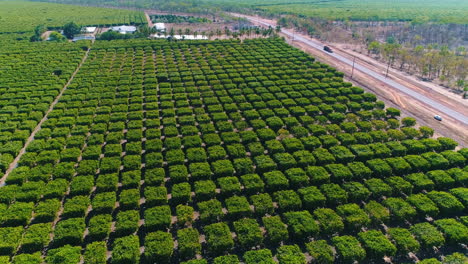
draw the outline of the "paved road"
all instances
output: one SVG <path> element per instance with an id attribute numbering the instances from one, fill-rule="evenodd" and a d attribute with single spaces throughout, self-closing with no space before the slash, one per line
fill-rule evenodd
<path id="1" fill-rule="evenodd" d="M 365 67 L 355 61 L 354 68 L 404 93 L 429 106 L 438 111 L 438 112 L 433 115 L 448 116 L 468 126 L 468 116 L 467 116 L 428 97 L 414 90 L 407 87 L 387 78 L 383 75 Z M 319 43 L 296 34 L 286 29 L 281 29 L 282 33 L 290 37 L 294 36 L 294 40 L 298 40 L 314 48 L 319 50 L 328 55 L 333 57 L 350 66 L 354 65 L 352 61 L 340 55 L 323 51 L 323 45 Z M 243 17 L 260 24 L 267 26 L 275 27 L 276 26 L 254 17 L 237 14 L 233 14 L 234 16 Z"/>

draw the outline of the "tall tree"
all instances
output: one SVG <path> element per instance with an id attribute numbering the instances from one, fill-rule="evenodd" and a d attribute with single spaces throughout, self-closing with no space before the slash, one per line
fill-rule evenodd
<path id="1" fill-rule="evenodd" d="M 69 22 L 63 26 L 63 33 L 68 39 L 72 39 L 76 34 L 80 33 L 80 28 L 77 24 L 73 22 Z"/>

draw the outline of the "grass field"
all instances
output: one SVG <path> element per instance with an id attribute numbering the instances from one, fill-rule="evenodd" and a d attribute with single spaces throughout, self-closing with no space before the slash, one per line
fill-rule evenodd
<path id="1" fill-rule="evenodd" d="M 33 31 L 35 27 L 41 24 L 52 28 L 61 27 L 66 23 L 72 21 L 80 25 L 101 25 L 124 24 L 136 24 L 147 23 L 143 13 L 135 11 L 116 9 L 76 6 L 59 4 L 22 1 L 0 1 L 0 33 L 21 32 Z"/>
<path id="2" fill-rule="evenodd" d="M 256 39 L 243 41 L 210 41 L 169 43 L 165 41 L 136 40 L 95 42 L 86 61 L 45 122 L 0 191 L 0 263 L 39 264 L 44 261 L 49 264 L 78 263 L 82 257 L 86 264 L 188 263 L 192 264 L 221 263 L 275 263 L 274 255 L 280 264 L 306 262 L 306 253 L 325 263 L 362 261 L 368 263 L 389 256 L 396 262 L 410 262 L 406 254 L 411 251 L 421 258 L 441 258 L 432 248 L 437 247 L 447 255 L 464 250 L 460 244 L 468 241 L 468 220 L 464 212 L 467 205 L 467 149 L 454 151 L 457 143 L 447 138 L 432 138 L 433 131 L 426 127 L 415 127 L 414 118 L 400 118 L 398 109 L 388 108 L 372 94 L 343 81 L 342 74 L 278 39 Z M 3 54 L 1 59 L 8 62 L 0 71 L 6 79 L 3 83 L 0 115 L 5 123 L 0 132 L 0 170 L 5 169 L 45 108 L 79 60 L 79 44 L 55 45 L 51 54 L 31 49 L 24 54 Z M 59 67 L 65 70 L 62 78 L 52 77 L 55 86 L 41 93 L 41 85 L 50 84 L 50 73 Z M 22 89 L 28 70 L 43 81 L 28 89 Z M 39 69 L 30 66 L 52 57 L 57 59 Z M 26 107 L 31 100 L 44 103 Z M 32 61 L 23 66 L 16 61 Z M 465 262 L 464 255 L 454 255 L 459 259 Z"/>

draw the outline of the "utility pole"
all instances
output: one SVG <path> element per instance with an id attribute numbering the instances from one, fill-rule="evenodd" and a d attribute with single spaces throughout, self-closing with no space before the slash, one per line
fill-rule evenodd
<path id="1" fill-rule="evenodd" d="M 353 63 L 352 67 L 351 80 L 353 77 L 354 69 L 356 56 L 353 56 Z"/>

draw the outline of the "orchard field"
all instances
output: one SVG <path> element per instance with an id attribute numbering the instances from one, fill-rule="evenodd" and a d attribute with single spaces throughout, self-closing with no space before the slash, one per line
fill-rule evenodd
<path id="1" fill-rule="evenodd" d="M 182 42 L 135 40 L 94 42 L 85 62 L 28 146 L 17 167 L 6 179 L 6 186 L 0 188 L 0 263 L 133 263 L 299 263 L 379 263 L 387 256 L 395 263 L 414 263 L 415 257 L 425 263 L 448 263 L 464 263 L 468 239 L 468 167 L 468 149 L 456 149 L 457 143 L 447 138 L 433 138 L 433 129 L 418 126 L 412 118 L 401 118 L 398 109 L 388 108 L 372 94 L 343 81 L 343 74 L 288 45 L 281 39 L 270 39 Z M 38 49 L 22 54 L 0 54 L 8 63 L 0 69 L 10 73 L 2 83 L 1 116 L 1 159 L 4 170 L 46 109 L 37 106 L 49 104 L 84 54 L 82 44 L 60 44 L 62 52 L 39 53 Z M 31 65 L 54 57 L 43 72 Z M 32 86 L 23 72 L 28 69 L 38 81 Z M 60 65 L 61 76 L 49 74 Z M 22 67 L 16 63 L 21 60 L 31 61 Z"/>
<path id="2" fill-rule="evenodd" d="M 433 0 L 394 0 L 390 1 L 382 0 L 331 0 L 327 1 L 319 0 L 196 0 L 174 0 L 170 1 L 164 0 L 138 0 L 130 2 L 110 0 L 94 0 L 93 5 L 112 6 L 164 10 L 197 13 L 205 13 L 220 10 L 238 12 L 245 12 L 262 11 L 267 14 L 294 14 L 309 17 L 317 17 L 329 20 L 375 21 L 413 21 L 417 23 L 425 23 L 430 22 L 464 24 L 468 24 L 468 1 L 448 0 L 443 1 Z M 39 0 L 46 2 L 55 2 L 75 4 L 90 4 L 89 0 Z"/>
<path id="3" fill-rule="evenodd" d="M 78 6 L 50 3 L 42 3 L 19 0 L 17 1 L 0 0 L 0 34 L 16 32 L 28 32 L 33 31 L 36 26 L 41 25 L 51 29 L 56 29 L 61 27 L 65 24 L 72 21 L 82 26 L 105 26 L 123 24 L 145 24 L 146 22 L 143 12 L 119 9 L 102 8 Z"/>

